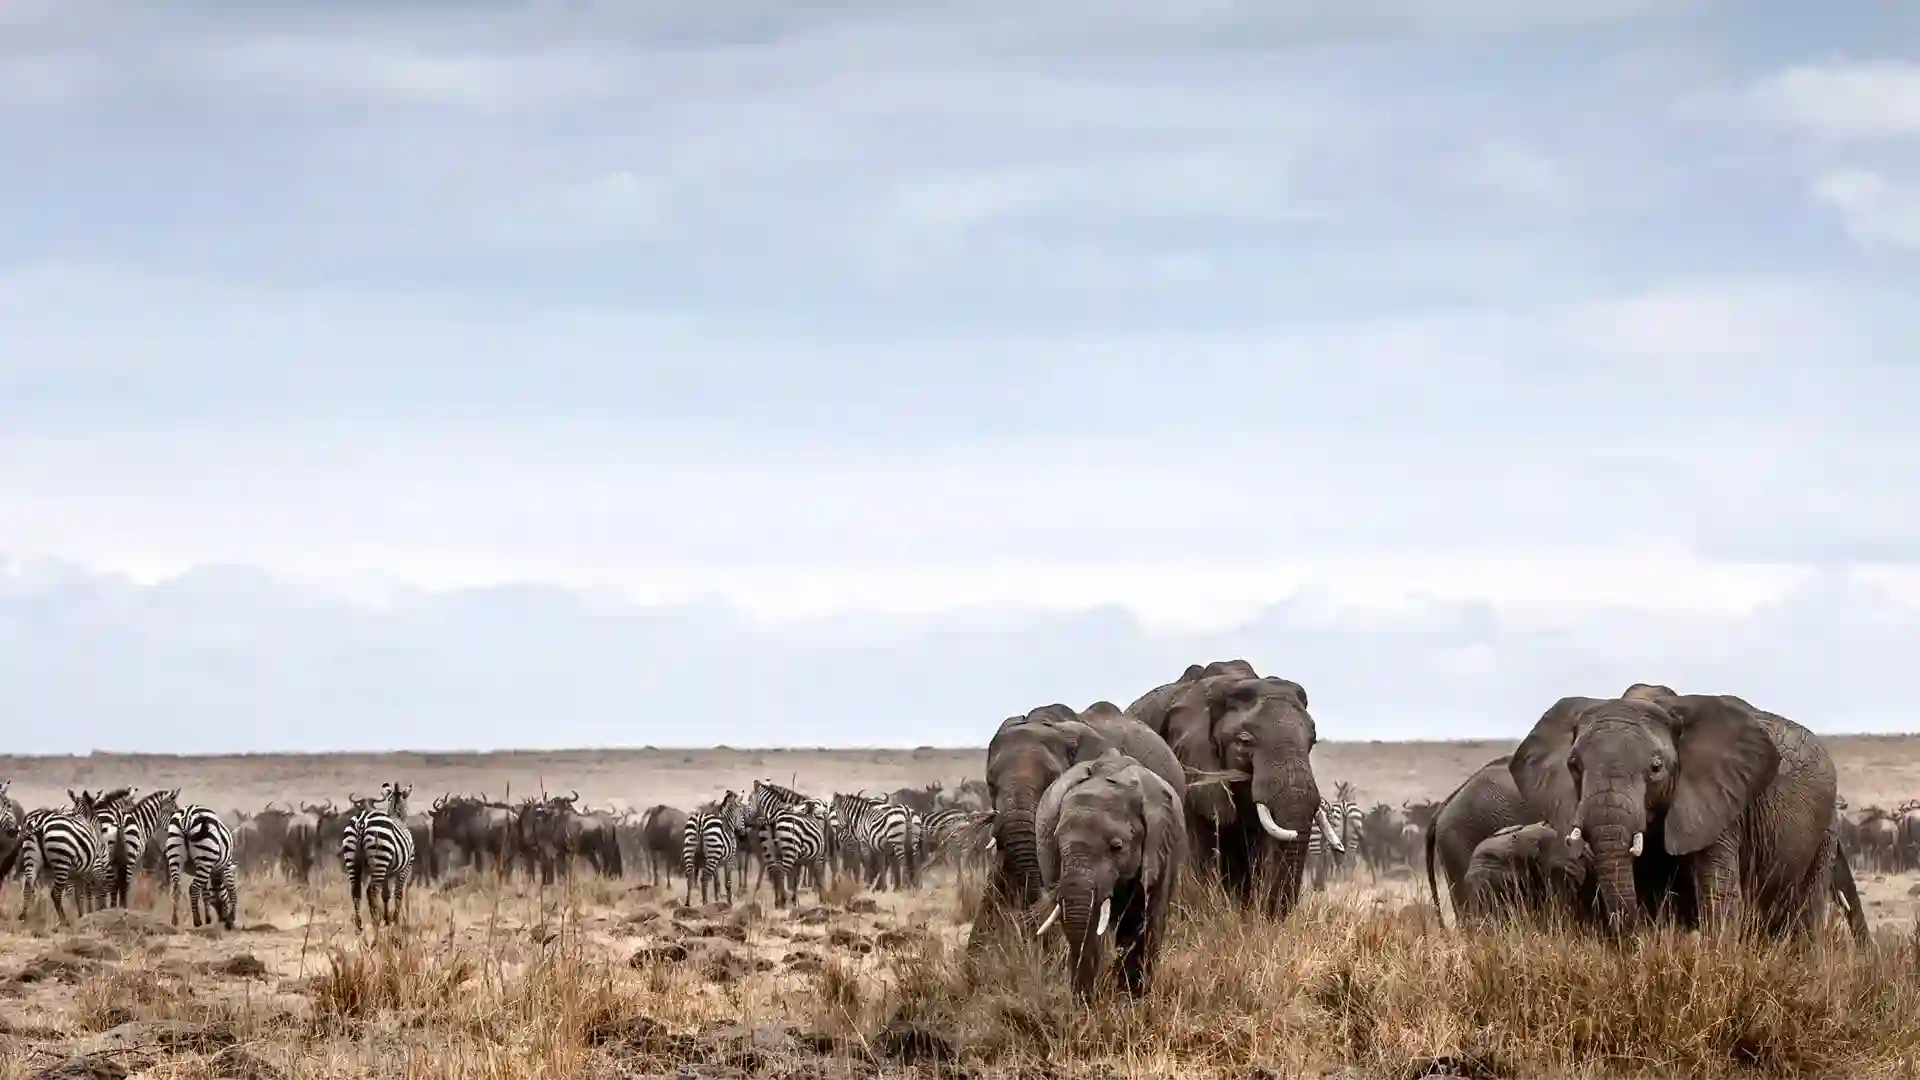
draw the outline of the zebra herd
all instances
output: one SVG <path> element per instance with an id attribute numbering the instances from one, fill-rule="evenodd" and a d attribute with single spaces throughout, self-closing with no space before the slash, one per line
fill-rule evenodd
<path id="1" fill-rule="evenodd" d="M 1321 889 L 1331 880 L 1352 875 L 1356 864 L 1351 857 L 1356 855 L 1374 879 L 1402 868 L 1409 873 L 1417 872 L 1422 858 L 1422 837 L 1439 806 L 1436 802 L 1408 800 L 1398 809 L 1382 802 L 1365 808 L 1356 799 L 1357 789 L 1351 782 L 1337 782 L 1333 799 L 1323 799 L 1308 839 L 1307 867 L 1312 888 Z"/>
<path id="2" fill-rule="evenodd" d="M 830 874 L 852 874 L 872 889 L 918 887 L 921 870 L 931 857 L 966 850 L 962 836 L 985 837 L 972 854 L 980 858 L 993 843 L 981 827 L 990 817 L 981 809 L 956 805 L 921 810 L 889 799 L 835 792 L 827 802 L 763 779 L 755 781 L 746 799 L 730 788 L 719 800 L 702 805 L 687 817 L 682 837 L 681 864 L 686 880 L 685 903 L 691 904 L 693 885 L 698 881 L 703 904 L 719 894 L 732 904 L 736 872 L 743 890 L 750 849 L 758 851 L 760 870 L 753 885 L 756 892 L 763 880 L 771 879 L 776 908 L 794 903 L 805 879 L 811 881 L 817 893 L 825 892 Z"/>
<path id="3" fill-rule="evenodd" d="M 880 795 L 836 792 L 822 799 L 761 778 L 743 795 L 734 789 L 686 814 L 656 805 L 634 824 L 573 810 L 574 796 L 544 798 L 504 812 L 511 836 L 545 835 L 535 824 L 551 816 L 554 830 L 586 837 L 578 846 L 604 874 L 622 877 L 620 848 L 630 843 L 652 863 L 657 887 L 665 829 L 671 829 L 688 905 L 697 882 L 702 902 L 756 892 L 770 880 L 776 908 L 792 906 L 807 883 L 819 894 L 843 876 L 873 890 L 917 888 L 927 865 L 946 857 L 957 867 L 982 868 L 994 844 L 984 782 L 973 780 L 943 791 L 938 784 Z M 157 862 L 173 898 L 172 921 L 179 922 L 179 895 L 185 883 L 194 927 L 214 922 L 233 928 L 238 906 L 238 865 L 246 840 L 209 806 L 181 802 L 178 788 L 136 795 L 135 789 L 69 792 L 70 806 L 27 812 L 6 796 L 0 781 L 0 881 L 12 873 L 23 881 L 22 919 L 31 910 L 39 883 L 45 882 L 60 922 L 90 910 L 127 906 L 131 879 L 143 862 Z M 362 903 L 375 926 L 399 922 L 414 874 L 436 865 L 432 847 L 466 838 L 459 826 L 489 805 L 465 796 L 436 799 L 432 815 L 409 815 L 411 786 L 387 781 L 376 797 L 349 796 L 349 807 L 338 815 L 336 855 L 348 881 L 355 929 L 363 930 Z M 1362 807 L 1352 784 L 1342 782 L 1323 804 L 1307 855 L 1315 888 L 1352 873 L 1357 859 L 1375 876 L 1418 861 L 1420 831 L 1431 817 L 1431 804 Z M 469 865 L 480 865 L 478 847 L 469 850 Z M 758 863 L 750 891 L 746 873 Z M 542 878 L 551 881 L 550 856 Z"/>
<path id="4" fill-rule="evenodd" d="M 238 906 L 237 875 L 233 859 L 233 832 L 216 812 L 200 803 L 179 804 L 179 789 L 155 791 L 135 800 L 132 787 L 102 792 L 68 792 L 70 806 L 26 811 L 6 794 L 8 783 L 0 780 L 0 840 L 4 840 L 6 854 L 0 860 L 0 880 L 17 871 L 23 887 L 22 920 L 30 913 L 36 886 L 44 879 L 53 906 L 63 926 L 70 921 L 62 897 L 72 900 L 76 915 L 110 907 L 126 907 L 132 878 L 149 848 L 160 843 L 173 904 L 172 921 L 178 925 L 181 880 L 187 879 L 191 916 L 196 927 L 217 919 L 232 930 Z"/>

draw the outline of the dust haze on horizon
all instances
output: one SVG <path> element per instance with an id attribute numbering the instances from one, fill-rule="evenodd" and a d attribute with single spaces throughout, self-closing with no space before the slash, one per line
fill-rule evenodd
<path id="1" fill-rule="evenodd" d="M 1045 703 L 1127 702 L 1193 663 L 1239 656 L 1306 685 L 1323 740 L 1515 738 L 1556 698 L 1648 681 L 1742 696 L 1824 732 L 1915 731 L 1899 681 L 1919 633 L 1920 317 L 1920 16 L 1857 2 L 1765 19 L 1722 2 L 1399 0 L 1236 9 L 1136 2 L 1099 14 L 986 0 L 905 13 L 865 2 L 639 10 L 605 2 L 336 6 L 28 0 L 0 11 L 0 196 L 17 212 L 0 242 L 0 719 L 11 754 L 705 746 L 983 746 L 1000 719 Z"/>

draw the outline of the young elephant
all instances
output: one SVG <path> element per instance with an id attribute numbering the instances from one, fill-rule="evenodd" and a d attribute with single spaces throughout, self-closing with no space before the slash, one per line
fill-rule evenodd
<path id="1" fill-rule="evenodd" d="M 1075 993 L 1090 997 L 1103 952 L 1094 945 L 1111 927 L 1120 956 L 1119 975 L 1127 991 L 1135 997 L 1145 993 L 1165 929 L 1171 896 L 1187 854 L 1183 799 L 1171 784 L 1135 759 L 1110 748 L 1099 757 L 1067 769 L 1044 793 L 1036 815 L 1044 904 L 1051 908 L 1038 932 L 1043 935 L 1058 920 L 1067 936 Z"/>
<path id="2" fill-rule="evenodd" d="M 1587 854 L 1581 841 L 1570 844 L 1545 822 L 1505 826 L 1475 846 L 1457 900 L 1457 920 L 1462 926 L 1471 922 L 1488 923 L 1511 917 L 1576 916 L 1592 909 Z"/>

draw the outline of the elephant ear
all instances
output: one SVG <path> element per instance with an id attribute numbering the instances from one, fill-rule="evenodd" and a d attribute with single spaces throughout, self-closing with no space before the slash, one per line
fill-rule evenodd
<path id="1" fill-rule="evenodd" d="M 1142 850 L 1141 879 L 1150 899 L 1158 889 L 1171 886 L 1170 875 L 1186 862 L 1184 816 L 1180 796 L 1167 781 L 1146 767 L 1135 764 L 1128 772 L 1134 787 L 1135 799 L 1144 829 Z"/>
<path id="2" fill-rule="evenodd" d="M 1676 857 L 1699 851 L 1719 837 L 1772 782 L 1779 769 L 1779 753 L 1759 719 L 1737 699 L 1708 695 L 1683 695 L 1660 702 L 1673 719 L 1678 759 L 1673 798 L 1665 819 L 1665 849 Z"/>
<path id="3" fill-rule="evenodd" d="M 1163 735 L 1168 746 L 1185 769 L 1203 775 L 1225 772 L 1216 750 L 1213 736 L 1214 694 L 1217 683 L 1202 682 L 1194 684 L 1179 696 L 1167 711 Z M 1224 825 L 1232 823 L 1238 819 L 1231 796 L 1223 782 L 1190 782 L 1186 793 L 1187 803 L 1199 817 Z"/>
<path id="4" fill-rule="evenodd" d="M 1586 709 L 1600 700 L 1588 697 L 1566 697 L 1559 700 L 1543 714 L 1512 755 L 1508 767 L 1513 780 L 1531 809 L 1542 816 L 1562 836 L 1571 830 L 1577 804 L 1577 789 L 1567 765 L 1579 722 Z"/>
<path id="5" fill-rule="evenodd" d="M 1057 852 L 1054 835 L 1065 798 L 1072 789 L 1092 776 L 1098 764 L 1095 760 L 1087 760 L 1071 766 L 1052 782 L 1043 793 L 1035 811 L 1036 846 L 1040 865 L 1043 886 L 1052 886 L 1058 879 Z"/>

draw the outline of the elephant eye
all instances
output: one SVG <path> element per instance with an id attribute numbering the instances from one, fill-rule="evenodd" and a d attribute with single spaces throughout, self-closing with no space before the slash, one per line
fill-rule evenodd
<path id="1" fill-rule="evenodd" d="M 1660 775 L 1664 768 L 1664 762 L 1661 756 L 1655 755 L 1651 761 L 1650 769 L 1652 774 L 1656 776 Z"/>
<path id="2" fill-rule="evenodd" d="M 1236 737 L 1237 741 L 1244 744 L 1249 744 L 1254 741 L 1254 737 L 1252 733 L 1248 731 L 1241 731 Z"/>
<path id="3" fill-rule="evenodd" d="M 1116 836 L 1109 839 L 1109 845 L 1111 849 L 1117 852 L 1123 850 L 1125 846 L 1125 841 Z"/>

